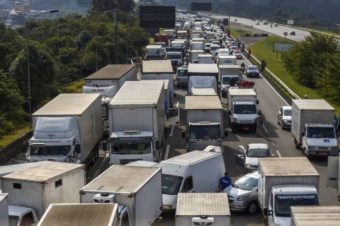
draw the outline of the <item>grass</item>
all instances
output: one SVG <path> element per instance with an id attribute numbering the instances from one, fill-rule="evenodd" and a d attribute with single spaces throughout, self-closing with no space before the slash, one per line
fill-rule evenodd
<path id="1" fill-rule="evenodd" d="M 0 148 L 4 148 L 5 147 L 11 143 L 15 140 L 26 134 L 26 133 L 30 131 L 29 124 L 24 124 L 26 125 L 22 125 L 19 129 L 17 129 L 11 133 L 2 137 L 0 140 Z"/>
<path id="2" fill-rule="evenodd" d="M 264 60 L 267 64 L 267 68 L 268 68 L 281 80 L 293 91 L 299 96 L 303 97 L 306 93 L 310 99 L 324 99 L 316 91 L 307 87 L 303 86 L 299 84 L 294 80 L 292 76 L 286 69 L 282 60 L 280 56 L 277 58 L 276 54 L 273 50 L 273 45 L 275 42 L 294 43 L 293 41 L 283 38 L 276 36 L 270 36 L 262 40 L 261 40 L 249 47 L 251 50 L 253 55 L 260 60 Z M 330 102 L 335 109 L 338 115 L 340 115 L 340 106 L 336 104 Z"/>
<path id="3" fill-rule="evenodd" d="M 82 93 L 82 89 L 85 83 L 84 84 L 84 79 L 82 79 L 72 82 L 68 85 L 62 89 L 62 92 L 71 93 Z"/>
<path id="4" fill-rule="evenodd" d="M 238 37 L 245 36 L 246 33 L 251 34 L 255 31 L 253 29 L 249 28 L 236 25 L 232 25 L 230 26 L 231 36 L 236 38 Z"/>

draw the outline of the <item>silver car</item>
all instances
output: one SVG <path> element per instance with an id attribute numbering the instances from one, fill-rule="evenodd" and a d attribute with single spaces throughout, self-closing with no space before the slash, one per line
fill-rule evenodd
<path id="1" fill-rule="evenodd" d="M 227 192 L 229 201 L 230 209 L 232 211 L 246 211 L 251 214 L 255 214 L 259 208 L 258 195 L 258 180 L 259 176 L 258 171 L 254 171 L 254 172 L 247 174 L 240 178 L 231 186 L 227 187 L 224 191 Z"/>

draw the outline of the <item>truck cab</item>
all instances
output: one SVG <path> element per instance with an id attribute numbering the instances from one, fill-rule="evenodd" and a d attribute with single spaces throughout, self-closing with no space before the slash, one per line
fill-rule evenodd
<path id="1" fill-rule="evenodd" d="M 9 226 L 33 226 L 37 225 L 38 221 L 37 215 L 33 209 L 32 208 L 17 206 L 10 205 L 8 206 L 9 222 Z"/>
<path id="2" fill-rule="evenodd" d="M 272 226 L 276 225 L 285 226 L 291 226 L 291 206 L 308 206 L 319 205 L 319 199 L 317 189 L 312 185 L 280 185 L 276 186 L 273 186 L 270 194 L 269 201 L 268 209 L 263 211 L 267 217 L 268 225 Z"/>
<path id="3" fill-rule="evenodd" d="M 334 126 L 331 124 L 329 124 L 307 123 L 305 126 L 305 130 L 302 135 L 302 150 L 308 155 L 337 155 L 339 151 L 337 145 L 337 138 Z"/>

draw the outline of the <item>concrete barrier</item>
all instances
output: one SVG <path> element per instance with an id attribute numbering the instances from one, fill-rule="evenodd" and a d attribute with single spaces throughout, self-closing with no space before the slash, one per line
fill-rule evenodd
<path id="1" fill-rule="evenodd" d="M 12 159 L 16 157 L 19 153 L 24 152 L 27 148 L 27 142 L 32 135 L 32 131 L 31 131 L 20 137 L 5 147 L 0 150 L 0 164 L 5 164 L 11 160 Z"/>

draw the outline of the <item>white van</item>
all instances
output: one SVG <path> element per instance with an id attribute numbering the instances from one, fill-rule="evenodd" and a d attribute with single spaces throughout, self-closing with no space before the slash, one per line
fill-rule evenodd
<path id="1" fill-rule="evenodd" d="M 194 151 L 190 152 L 165 160 L 160 163 L 162 170 L 162 186 L 163 210 L 172 210 L 176 208 L 177 197 L 178 193 L 195 192 L 217 192 L 219 189 L 219 180 L 224 175 L 225 167 L 222 152 L 219 150 L 212 149 L 209 145 L 204 151 Z"/>
<path id="2" fill-rule="evenodd" d="M 236 56 L 232 56 L 220 55 L 222 56 L 218 56 L 217 61 L 218 66 L 223 65 L 236 65 L 237 63 L 237 61 Z"/>

